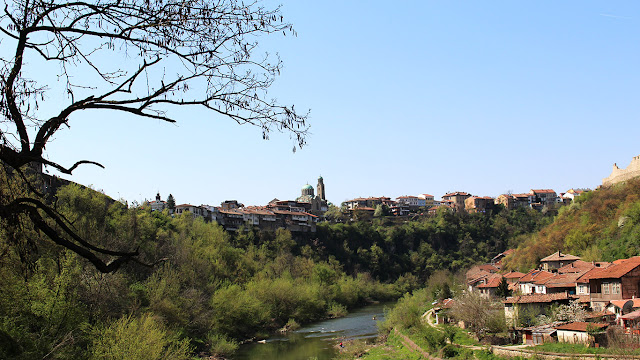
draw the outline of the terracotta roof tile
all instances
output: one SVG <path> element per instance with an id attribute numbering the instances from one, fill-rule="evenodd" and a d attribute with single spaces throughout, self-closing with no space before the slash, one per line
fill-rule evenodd
<path id="1" fill-rule="evenodd" d="M 553 277 L 548 279 L 544 284 L 547 288 L 557 288 L 576 287 L 576 280 L 582 275 L 578 273 L 569 273 L 567 274 L 559 274 Z"/>
<path id="2" fill-rule="evenodd" d="M 632 308 L 640 308 L 640 298 L 635 298 L 633 299 L 613 300 L 610 301 L 610 303 L 621 309 L 623 308 L 627 301 L 632 301 Z"/>
<path id="3" fill-rule="evenodd" d="M 481 270 L 492 272 L 497 272 L 499 269 L 496 267 L 490 264 L 482 264 L 484 265 L 480 265 L 477 267 Z"/>
<path id="4" fill-rule="evenodd" d="M 487 283 L 483 284 L 478 286 L 478 288 L 497 288 L 502 280 L 502 276 L 494 276 L 489 278 Z"/>
<path id="5" fill-rule="evenodd" d="M 594 323 L 584 322 L 572 322 L 574 323 L 563 324 L 565 325 L 556 326 L 555 329 L 559 330 L 578 331 L 585 332 L 587 331 L 587 327 L 592 327 L 595 329 L 603 329 L 609 326 L 607 325 L 609 324 Z"/>
<path id="6" fill-rule="evenodd" d="M 471 196 L 471 195 L 465 192 L 454 192 L 452 193 L 448 193 L 444 195 L 443 196 L 443 197 L 454 196 Z"/>
<path id="7" fill-rule="evenodd" d="M 536 193 L 555 193 L 555 191 L 551 189 L 532 189 L 531 192 Z"/>
<path id="8" fill-rule="evenodd" d="M 540 281 L 548 279 L 554 276 L 554 274 L 550 272 L 541 270 L 537 270 L 535 269 L 530 271 L 522 277 L 521 277 L 519 281 L 520 283 L 529 282 Z"/>
<path id="9" fill-rule="evenodd" d="M 557 272 L 561 274 L 566 273 L 584 273 L 591 269 L 595 268 L 597 264 L 580 260 L 576 260 L 576 261 L 558 268 Z"/>
<path id="10" fill-rule="evenodd" d="M 566 300 L 573 299 L 565 292 L 561 293 L 545 294 L 533 294 L 516 296 L 512 297 L 509 297 L 501 302 L 505 303 L 517 304 L 530 303 L 549 303 L 555 301 Z"/>
<path id="11" fill-rule="evenodd" d="M 606 268 L 597 268 L 589 275 L 589 279 L 604 279 L 611 278 L 613 279 L 620 278 L 636 268 L 640 265 L 640 257 L 633 257 L 617 263 L 615 262 L 610 266 Z"/>
<path id="12" fill-rule="evenodd" d="M 554 261 L 571 260 L 578 260 L 581 258 L 576 256 L 568 254 L 564 254 L 559 251 L 557 252 L 552 254 L 540 260 L 540 262 Z"/>
<path id="13" fill-rule="evenodd" d="M 518 279 L 522 278 L 525 274 L 520 272 L 509 272 L 505 274 L 502 276 L 508 279 Z"/>

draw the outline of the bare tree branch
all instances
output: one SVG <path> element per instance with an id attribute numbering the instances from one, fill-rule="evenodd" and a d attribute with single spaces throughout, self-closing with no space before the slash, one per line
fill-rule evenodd
<path id="1" fill-rule="evenodd" d="M 292 26 L 284 21 L 279 8 L 265 9 L 257 0 L 247 3 L 237 0 L 99 0 L 90 2 L 53 0 L 7 0 L 0 16 L 0 41 L 5 48 L 13 47 L 15 51 L 11 57 L 0 57 L 0 161 L 19 172 L 31 163 L 48 165 L 65 174 L 71 174 L 81 164 L 101 165 L 95 161 L 81 160 L 67 168 L 49 156 L 44 158 L 45 148 L 57 132 L 82 110 L 119 112 L 171 122 L 177 121 L 170 109 L 197 106 L 236 122 L 260 127 L 265 140 L 273 130 L 288 133 L 295 142 L 294 149 L 304 146 L 308 132 L 307 113 L 298 113 L 293 106 L 288 107 L 266 99 L 266 93 L 283 66 L 278 56 L 257 55 L 259 36 L 287 32 L 296 35 Z M 66 247 L 86 258 L 102 271 L 112 271 L 128 261 L 137 262 L 137 252 L 121 253 L 95 247 L 77 235 L 60 215 L 38 199 L 6 197 L 0 200 L 0 219 L 7 219 L 18 214 L 28 217 L 38 229 L 59 245 Z M 59 65 L 58 78 L 62 88 L 49 89 L 45 80 L 26 78 L 28 66 L 40 66 L 42 62 Z M 54 116 L 43 112 L 38 105 L 47 99 L 46 94 L 55 90 L 64 90 L 70 102 L 59 104 Z M 95 253 L 117 257 L 108 264 L 99 259 Z M 127 59 L 123 62 L 104 60 L 115 58 Z"/>

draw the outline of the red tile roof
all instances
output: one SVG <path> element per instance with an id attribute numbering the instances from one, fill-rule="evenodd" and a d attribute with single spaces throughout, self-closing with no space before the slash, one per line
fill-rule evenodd
<path id="1" fill-rule="evenodd" d="M 521 277 L 519 281 L 520 283 L 531 282 L 535 282 L 544 281 L 554 276 L 554 274 L 550 272 L 546 271 L 538 270 L 535 269 L 530 271 L 522 277 Z"/>
<path id="2" fill-rule="evenodd" d="M 518 279 L 522 278 L 525 274 L 520 272 L 509 272 L 505 274 L 502 276 L 508 279 Z"/>
<path id="3" fill-rule="evenodd" d="M 494 276 L 489 278 L 487 283 L 479 285 L 478 288 L 497 288 L 502 280 L 502 276 Z"/>
<path id="4" fill-rule="evenodd" d="M 621 309 L 623 308 L 627 301 L 632 301 L 632 308 L 640 308 L 640 298 L 635 298 L 633 299 L 613 300 L 610 301 L 610 303 Z"/>
<path id="5" fill-rule="evenodd" d="M 596 267 L 595 263 L 583 261 L 581 260 L 577 260 L 561 267 L 557 270 L 559 274 L 570 273 L 585 273 L 590 270 Z"/>
<path id="6" fill-rule="evenodd" d="M 577 283 L 584 283 L 582 284 L 588 283 L 591 276 L 602 270 L 602 268 L 599 268 L 597 267 L 590 270 L 589 270 L 583 274 L 577 279 Z"/>
<path id="7" fill-rule="evenodd" d="M 602 310 L 604 311 L 597 312 L 587 313 L 586 318 L 589 319 L 593 319 L 605 316 L 612 316 L 616 315 L 612 312 L 607 310 Z"/>
<path id="8" fill-rule="evenodd" d="M 589 275 L 589 279 L 609 279 L 607 278 L 615 279 L 620 278 L 633 270 L 639 266 L 640 266 L 640 257 L 633 257 L 620 262 L 616 263 L 606 268 L 597 268 Z"/>
<path id="9" fill-rule="evenodd" d="M 551 189 L 531 189 L 531 192 L 536 193 L 555 193 L 555 191 Z"/>
<path id="10" fill-rule="evenodd" d="M 566 274 L 559 274 L 553 277 L 548 279 L 544 284 L 547 288 L 558 288 L 575 287 L 577 278 L 578 278 L 582 275 L 578 273 L 570 273 Z"/>
<path id="11" fill-rule="evenodd" d="M 442 196 L 444 199 L 444 197 L 455 196 L 471 196 L 471 195 L 465 192 L 454 192 L 452 193 L 448 193 Z"/>
<path id="12" fill-rule="evenodd" d="M 620 316 L 620 319 L 627 320 L 631 320 L 640 318 L 640 310 L 636 310 L 622 316 Z"/>
<path id="13" fill-rule="evenodd" d="M 477 280 L 488 276 L 492 274 L 490 272 L 476 268 L 473 268 L 466 273 L 466 278 L 468 282 L 477 281 Z"/>
<path id="14" fill-rule="evenodd" d="M 478 269 L 491 272 L 494 273 L 498 271 L 499 269 L 496 267 L 490 264 L 484 264 L 478 266 Z"/>
<path id="15" fill-rule="evenodd" d="M 508 299 L 501 301 L 504 303 L 518 304 L 529 303 L 549 303 L 554 301 L 567 300 L 574 298 L 564 292 L 563 293 L 543 294 L 537 294 L 523 295 L 506 298 Z"/>
<path id="16" fill-rule="evenodd" d="M 375 209 L 371 207 L 357 207 L 353 209 L 348 209 L 351 211 L 361 210 L 364 211 L 375 211 Z"/>
<path id="17" fill-rule="evenodd" d="M 558 261 L 571 260 L 578 260 L 581 258 L 576 256 L 568 254 L 564 254 L 559 251 L 557 252 L 552 254 L 540 260 L 540 262 Z"/>
<path id="18" fill-rule="evenodd" d="M 554 328 L 558 330 L 577 331 L 586 332 L 588 327 L 590 327 L 596 329 L 603 329 L 609 326 L 608 325 L 608 324 L 597 323 L 583 322 L 574 322 L 566 324 L 558 326 Z"/>
<path id="19" fill-rule="evenodd" d="M 585 304 L 589 304 L 590 302 L 590 295 L 571 295 L 571 299 L 572 298 L 580 303 Z"/>

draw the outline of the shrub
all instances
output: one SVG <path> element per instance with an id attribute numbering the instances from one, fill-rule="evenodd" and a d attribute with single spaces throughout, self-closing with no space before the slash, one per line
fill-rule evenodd
<path id="1" fill-rule="evenodd" d="M 231 354 L 237 350 L 239 346 L 237 342 L 233 340 L 226 337 L 225 335 L 217 334 L 210 332 L 207 336 L 207 340 L 209 352 L 212 356 L 217 357 Z"/>
<path id="2" fill-rule="evenodd" d="M 348 312 L 346 307 L 343 305 L 339 304 L 335 302 L 331 302 L 333 303 L 330 303 L 327 311 L 328 316 L 332 318 L 336 318 L 346 316 Z"/>
<path id="3" fill-rule="evenodd" d="M 92 332 L 95 338 L 92 345 L 90 360 L 117 360 L 121 359 L 134 360 L 168 360 L 189 359 L 191 350 L 188 339 L 180 340 L 168 333 L 160 322 L 153 316 L 147 314 L 137 318 L 126 316 L 121 318 L 110 325 L 103 327 L 94 328 Z"/>

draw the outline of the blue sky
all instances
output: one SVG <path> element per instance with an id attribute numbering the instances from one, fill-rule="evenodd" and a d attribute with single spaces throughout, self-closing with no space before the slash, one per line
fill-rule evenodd
<path id="1" fill-rule="evenodd" d="M 265 5 L 282 3 L 283 14 L 294 26 L 299 36 L 261 38 L 261 50 L 280 53 L 285 67 L 268 95 L 299 109 L 311 109 L 308 145 L 294 154 L 288 134 L 275 134 L 263 142 L 260 130 L 197 111 L 179 115 L 176 125 L 145 119 L 90 113 L 72 118 L 71 129 L 62 131 L 48 148 L 50 158 L 67 165 L 81 158 L 102 162 L 107 168 L 80 167 L 71 179 L 103 190 L 112 197 L 138 201 L 172 193 L 178 203 L 218 205 L 222 200 L 235 199 L 247 205 L 265 204 L 273 198 L 292 199 L 299 196 L 301 187 L 323 175 L 328 199 L 337 204 L 354 197 L 432 194 L 437 198 L 449 191 L 463 191 L 482 196 L 496 196 L 507 191 L 526 192 L 533 188 L 551 188 L 561 193 L 572 187 L 597 187 L 616 161 L 623 168 L 640 152 L 640 1 L 597 1 L 532 2 L 496 1 L 469 2 L 433 1 L 314 1 L 288 0 Z"/>

